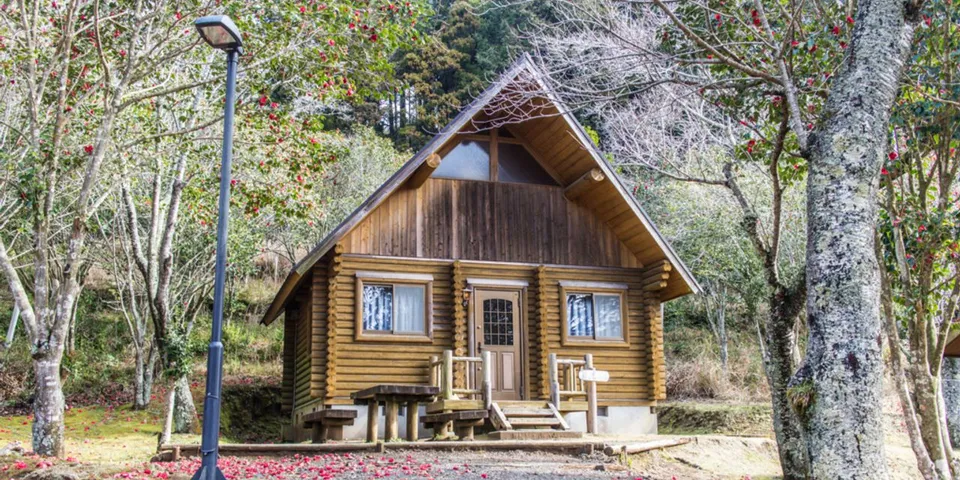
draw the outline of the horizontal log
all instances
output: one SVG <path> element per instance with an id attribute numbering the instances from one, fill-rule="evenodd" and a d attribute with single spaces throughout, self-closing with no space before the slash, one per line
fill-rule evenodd
<path id="1" fill-rule="evenodd" d="M 609 456 L 616 456 L 622 454 L 632 454 L 687 444 L 692 440 L 689 438 L 676 438 L 629 444 L 618 444 L 606 445 L 604 448 L 604 453 Z"/>

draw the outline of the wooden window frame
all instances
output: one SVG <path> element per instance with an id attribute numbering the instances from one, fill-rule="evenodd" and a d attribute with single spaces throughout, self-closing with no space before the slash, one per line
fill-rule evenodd
<path id="1" fill-rule="evenodd" d="M 356 278 L 355 315 L 355 341 L 399 342 L 404 343 L 433 343 L 433 281 L 432 276 L 409 275 L 388 273 L 357 272 Z M 394 320 L 396 316 L 396 286 L 424 286 L 424 333 L 412 333 L 376 331 L 363 330 L 363 289 L 365 284 L 376 285 L 388 285 L 394 288 L 393 304 Z"/>
<path id="2" fill-rule="evenodd" d="M 561 330 L 561 346 L 596 346 L 625 347 L 629 346 L 629 322 L 627 301 L 629 291 L 625 288 L 586 288 L 578 286 L 567 286 L 561 285 L 560 290 Z M 575 336 L 569 335 L 569 322 L 567 308 L 567 298 L 568 294 L 587 294 L 593 296 L 599 295 L 614 296 L 619 296 L 620 301 L 622 339 L 596 337 L 598 316 L 596 310 L 596 301 L 593 302 L 594 314 L 594 337 Z"/>

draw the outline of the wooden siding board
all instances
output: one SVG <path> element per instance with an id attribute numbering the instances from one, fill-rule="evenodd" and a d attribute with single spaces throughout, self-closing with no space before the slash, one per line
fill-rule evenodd
<path id="1" fill-rule="evenodd" d="M 401 257 L 440 258 L 485 261 L 592 266 L 637 267 L 641 262 L 630 254 L 630 245 L 623 243 L 608 222 L 598 219 L 593 210 L 564 198 L 562 188 L 537 185 L 466 181 L 430 178 L 419 190 L 402 189 L 379 207 L 343 240 L 346 253 Z M 631 244 L 641 247 L 647 246 L 634 240 Z M 421 203 L 416 200 L 418 195 L 422 196 Z"/>

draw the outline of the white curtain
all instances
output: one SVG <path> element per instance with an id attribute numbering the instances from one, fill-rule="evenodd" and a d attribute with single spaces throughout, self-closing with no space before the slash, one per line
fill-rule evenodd
<path id="1" fill-rule="evenodd" d="M 374 331 L 391 331 L 393 326 L 393 287 L 388 285 L 363 285 L 363 329 Z"/>
<path id="2" fill-rule="evenodd" d="M 622 316 L 621 303 L 621 299 L 619 295 L 596 295 L 595 299 L 597 311 L 597 338 L 623 338 L 621 316 Z"/>
<path id="3" fill-rule="evenodd" d="M 396 319 L 395 332 L 400 333 L 425 333 L 425 287 L 413 285 L 396 285 Z"/>
<path id="4" fill-rule="evenodd" d="M 589 294 L 567 294 L 567 307 L 568 335 L 573 336 L 590 337 L 594 337 L 593 304 L 593 297 Z"/>

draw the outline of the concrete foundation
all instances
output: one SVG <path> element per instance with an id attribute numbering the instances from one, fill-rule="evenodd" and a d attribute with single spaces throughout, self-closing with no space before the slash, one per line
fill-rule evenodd
<path id="1" fill-rule="evenodd" d="M 657 415 L 651 407 L 620 407 L 608 407 L 606 416 L 598 415 L 598 424 L 599 434 L 610 435 L 643 435 L 658 434 Z M 358 412 L 354 425 L 344 427 L 344 440 L 365 440 L 366 434 L 367 406 L 359 406 L 345 405 L 333 407 L 337 409 L 350 409 Z M 563 415 L 573 431 L 586 432 L 586 412 L 577 412 Z M 406 438 L 406 413 L 405 408 L 399 418 L 399 434 L 401 438 Z M 381 406 L 380 423 L 378 427 L 378 440 L 384 441 L 385 428 L 382 408 Z M 420 424 L 418 434 L 419 438 L 424 439 L 431 438 L 433 431 Z M 309 439 L 309 431 L 298 432 L 297 438 L 301 441 Z M 426 413 L 425 405 L 420 405 L 420 412 L 421 419 Z"/>
<path id="2" fill-rule="evenodd" d="M 657 414 L 648 406 L 636 407 L 612 407 L 607 407 L 607 416 L 598 416 L 598 434 L 611 435 L 646 435 L 658 433 Z M 563 415 L 573 431 L 586 432 L 586 412 L 576 412 Z"/>

